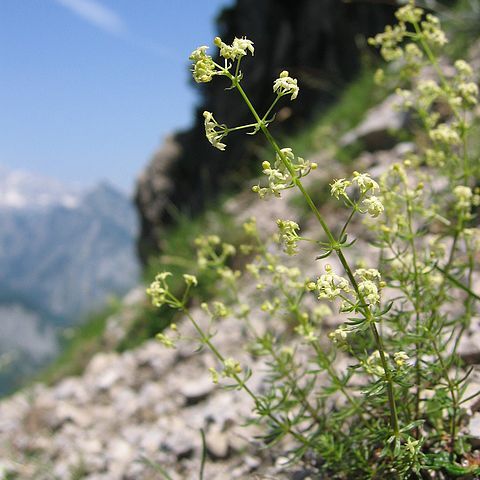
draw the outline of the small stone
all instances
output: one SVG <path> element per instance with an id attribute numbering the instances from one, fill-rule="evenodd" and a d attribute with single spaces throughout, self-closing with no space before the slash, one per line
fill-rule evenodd
<path id="1" fill-rule="evenodd" d="M 92 418 L 88 411 L 76 407 L 66 402 L 60 402 L 50 417 L 48 422 L 50 427 L 55 430 L 69 422 L 79 427 L 84 428 L 88 427 L 92 423 Z"/>
<path id="2" fill-rule="evenodd" d="M 471 418 L 468 425 L 468 429 L 470 433 L 471 436 L 470 441 L 473 447 L 476 448 L 480 447 L 480 413 L 475 413 Z"/>
<path id="3" fill-rule="evenodd" d="M 171 452 L 176 456 L 177 460 L 181 460 L 187 458 L 191 458 L 195 450 L 195 448 L 200 442 L 200 433 L 189 429 L 180 419 L 176 419 L 172 422 L 171 429 L 171 434 L 166 434 L 161 447 Z"/>
<path id="4" fill-rule="evenodd" d="M 215 460 L 224 459 L 228 457 L 231 451 L 226 432 L 222 431 L 219 425 L 213 424 L 209 429 L 206 435 L 206 446 L 208 454 Z"/>
<path id="5" fill-rule="evenodd" d="M 366 149 L 370 151 L 383 150 L 391 148 L 398 142 L 392 132 L 400 130 L 405 127 L 407 119 L 407 114 L 395 108 L 398 103 L 398 99 L 397 95 L 391 95 L 380 104 L 368 111 L 363 121 L 354 129 L 346 133 L 340 140 L 340 146 L 345 147 L 351 145 L 357 142 L 362 142 Z"/>
<path id="6" fill-rule="evenodd" d="M 214 391 L 215 387 L 210 377 L 201 377 L 201 378 L 184 382 L 180 388 L 180 393 L 185 397 L 187 406 L 194 405 L 204 400 Z"/>
<path id="7" fill-rule="evenodd" d="M 463 336 L 458 348 L 458 354 L 467 365 L 472 365 L 480 363 L 480 332 L 476 332 L 470 336 Z"/>

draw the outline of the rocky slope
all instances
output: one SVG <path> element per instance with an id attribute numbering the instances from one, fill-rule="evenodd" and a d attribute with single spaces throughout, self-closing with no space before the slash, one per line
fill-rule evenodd
<path id="1" fill-rule="evenodd" d="M 243 392 L 225 391 L 212 384 L 207 369 L 215 363 L 207 350 L 194 355 L 192 344 L 182 344 L 175 350 L 168 349 L 152 340 L 136 349 L 122 354 L 110 352 L 101 353 L 93 357 L 82 377 L 68 378 L 49 388 L 39 385 L 28 391 L 21 392 L 0 404 L 0 468 L 18 478 L 52 479 L 123 480 L 154 479 L 163 477 L 159 471 L 166 471 L 172 480 L 198 478 L 202 451 L 200 429 L 205 430 L 207 455 L 205 478 L 212 480 L 241 479 L 286 480 L 316 478 L 315 464 L 286 465 L 285 443 L 272 450 L 264 450 L 256 440 L 257 426 L 241 426 L 252 415 L 252 405 Z M 262 231 L 274 231 L 276 218 L 290 218 L 296 214 L 288 197 L 281 201 L 259 202 L 251 192 L 233 197 L 224 208 L 240 222 L 252 216 L 261 218 Z M 248 385 L 255 391 L 262 391 L 266 365 L 242 351 L 241 346 L 245 339 L 245 330 L 238 320 L 226 319 L 218 323 L 215 342 L 224 354 L 238 359 L 244 364 L 251 366 L 255 373 Z M 391 111 L 391 100 L 387 99 L 384 103 L 370 112 L 361 126 L 345 137 L 345 141 L 361 138 L 380 138 L 389 134 L 389 126 L 402 125 L 402 115 Z M 475 368 L 466 398 L 480 388 L 480 317 L 475 317 L 471 329 L 459 349 L 464 360 Z M 376 176 L 413 147 L 408 143 L 401 143 L 390 149 L 363 153 L 355 162 L 356 168 L 369 170 Z M 342 176 L 341 168 L 325 153 L 312 158 L 320 165 L 312 181 L 325 184 L 334 176 Z M 472 416 L 468 427 L 474 442 L 480 443 L 480 401 L 473 399 L 464 405 Z M 316 273 L 315 250 L 306 249 L 294 259 L 307 272 Z M 357 252 L 363 257 L 368 255 L 368 246 L 361 240 L 364 230 L 361 224 L 353 224 L 353 234 L 359 237 Z M 194 307 L 193 314 L 200 323 L 206 321 L 203 310 Z M 194 335 L 188 322 L 180 322 L 184 336 Z M 114 318 L 106 335 L 121 326 L 121 319 Z M 127 316 L 136 303 L 129 300 L 122 311 Z M 333 221 L 338 213 L 327 208 L 322 212 Z M 255 286 L 245 284 L 241 294 L 246 296 Z M 325 326 L 332 330 L 338 320 L 333 316 Z M 264 319 L 258 316 L 254 322 L 259 329 L 264 323 Z M 303 228 L 307 232 L 312 226 L 307 221 Z M 381 115 L 384 122 L 372 121 Z"/>

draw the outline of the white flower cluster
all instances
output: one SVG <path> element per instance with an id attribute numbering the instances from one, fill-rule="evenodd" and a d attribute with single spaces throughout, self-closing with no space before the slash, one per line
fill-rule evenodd
<path id="1" fill-rule="evenodd" d="M 192 70 L 194 79 L 198 83 L 206 83 L 211 81 L 213 76 L 217 74 L 216 67 L 212 57 L 206 54 L 207 46 L 202 46 L 193 51 L 189 58 L 193 62 L 193 66 Z"/>
<path id="2" fill-rule="evenodd" d="M 290 99 L 293 100 L 297 98 L 299 92 L 299 88 L 297 84 L 297 80 L 290 77 L 288 71 L 282 71 L 279 77 L 274 81 L 273 90 L 278 96 L 290 95 Z"/>
<path id="3" fill-rule="evenodd" d="M 203 114 L 204 118 L 204 123 L 206 136 L 209 142 L 216 148 L 224 152 L 226 145 L 220 141 L 228 134 L 228 128 L 223 124 L 219 124 L 214 118 L 213 113 L 206 111 L 205 110 Z"/>
<path id="4" fill-rule="evenodd" d="M 443 123 L 436 126 L 437 127 L 429 131 L 429 135 L 432 141 L 440 143 L 449 146 L 453 146 L 461 144 L 461 139 L 455 125 L 451 125 Z"/>
<path id="5" fill-rule="evenodd" d="M 347 345 L 348 340 L 348 336 L 352 333 L 352 330 L 342 325 L 333 331 L 328 334 L 329 339 L 336 345 L 341 347 Z"/>
<path id="6" fill-rule="evenodd" d="M 221 374 L 224 377 L 236 378 L 240 374 L 242 373 L 242 368 L 240 362 L 232 358 L 227 358 L 223 360 L 223 368 Z M 214 384 L 218 384 L 219 380 L 219 372 L 213 367 L 211 367 L 208 369 L 211 375 L 212 381 Z"/>
<path id="7" fill-rule="evenodd" d="M 397 367 L 401 367 L 405 366 L 406 362 L 409 360 L 409 356 L 404 351 L 400 351 L 395 353 L 394 352 L 393 358 L 395 363 Z"/>
<path id="8" fill-rule="evenodd" d="M 223 376 L 228 377 L 234 377 L 242 373 L 242 368 L 240 363 L 236 360 L 232 358 L 228 358 L 224 360 L 224 367 L 222 372 Z"/>
<path id="9" fill-rule="evenodd" d="M 407 24 L 412 24 L 418 33 L 413 34 L 434 46 L 441 47 L 447 43 L 447 39 L 440 26 L 439 19 L 431 14 L 424 15 L 424 10 L 415 6 L 413 1 L 397 10 L 396 15 L 399 23 L 394 26 L 387 26 L 384 32 L 378 34 L 369 40 L 370 45 L 379 46 L 381 50 L 381 54 L 386 61 L 393 61 L 398 59 L 404 57 L 407 65 L 417 67 L 419 62 L 423 55 L 417 47 L 412 43 L 407 44 L 406 48 L 402 48 L 403 41 L 413 35 L 408 27 L 407 29 Z"/>
<path id="10" fill-rule="evenodd" d="M 380 198 L 374 195 L 379 189 L 378 183 L 370 177 L 369 173 L 361 173 L 354 171 L 352 180 L 347 180 L 344 178 L 334 180 L 330 185 L 330 189 L 331 195 L 338 199 L 342 198 L 349 201 L 349 196 L 347 190 L 350 187 L 357 187 L 360 192 L 360 196 L 364 209 L 358 209 L 362 213 L 367 213 L 372 217 L 376 218 L 385 210 Z"/>
<path id="11" fill-rule="evenodd" d="M 478 194 L 474 194 L 471 188 L 467 186 L 458 185 L 454 188 L 453 192 L 456 198 L 456 203 L 455 208 L 469 214 L 471 207 L 480 205 L 480 197 Z"/>
<path id="12" fill-rule="evenodd" d="M 146 291 L 147 295 L 151 297 L 152 304 L 156 307 L 159 307 L 169 302 L 170 299 L 169 294 L 169 288 L 166 279 L 172 274 L 169 272 L 164 272 L 157 274 L 154 280 Z"/>
<path id="13" fill-rule="evenodd" d="M 218 47 L 220 51 L 220 55 L 227 60 L 237 60 L 244 56 L 246 56 L 249 51 L 253 57 L 254 53 L 254 49 L 253 42 L 245 37 L 239 38 L 234 38 L 234 39 L 231 45 L 225 44 L 219 36 L 214 39 L 214 44 Z"/>
<path id="14" fill-rule="evenodd" d="M 296 231 L 300 228 L 297 223 L 289 220 L 284 220 L 278 219 L 277 224 L 279 231 L 280 236 L 280 240 L 284 245 L 284 251 L 289 255 L 293 255 L 297 253 L 297 244 L 299 237 Z"/>
<path id="15" fill-rule="evenodd" d="M 319 299 L 324 299 L 333 300 L 340 296 L 343 293 L 349 293 L 352 291 L 348 280 L 334 273 L 330 264 L 326 264 L 325 267 L 325 274 L 321 275 L 316 282 L 311 282 L 306 286 L 310 290 L 316 290 Z"/>
<path id="16" fill-rule="evenodd" d="M 192 52 L 189 58 L 193 63 L 192 67 L 193 77 L 197 83 L 206 83 L 211 81 L 214 75 L 226 75 L 231 65 L 226 62 L 230 61 L 238 60 L 250 52 L 253 56 L 254 52 L 253 42 L 244 37 L 234 39 L 231 45 L 225 44 L 220 37 L 216 37 L 214 41 L 215 45 L 219 48 L 221 56 L 226 60 L 225 68 L 216 65 L 212 57 L 206 53 L 208 46 L 201 46 Z"/>
<path id="17" fill-rule="evenodd" d="M 398 9 L 395 14 L 396 18 L 401 22 L 408 23 L 417 23 L 421 20 L 423 13 L 422 9 L 414 6 L 412 1 L 410 3 Z"/>
<path id="18" fill-rule="evenodd" d="M 447 38 L 445 34 L 441 28 L 439 18 L 431 14 L 427 14 L 425 21 L 421 22 L 422 33 L 428 42 L 435 46 L 440 47 L 444 46 L 448 42 Z"/>
<path id="19" fill-rule="evenodd" d="M 369 39 L 369 44 L 376 46 L 380 46 L 381 50 L 380 51 L 383 58 L 387 61 L 393 61 L 402 57 L 403 51 L 401 47 L 399 46 L 403 40 L 406 32 L 406 25 L 402 22 L 393 26 L 386 26 L 385 31 L 376 35 L 375 37 Z"/>
<path id="20" fill-rule="evenodd" d="M 475 105 L 478 103 L 478 98 L 479 92 L 478 85 L 473 81 L 473 71 L 471 66 L 465 61 L 460 59 L 455 62 L 455 68 L 457 72 L 455 78 L 455 83 L 454 85 L 456 92 L 460 99 L 460 103 L 467 107 Z"/>
<path id="21" fill-rule="evenodd" d="M 360 268 L 355 271 L 354 275 L 362 280 L 358 284 L 358 288 L 359 292 L 362 296 L 363 300 L 370 305 L 374 305 L 380 303 L 380 299 L 379 286 L 381 279 L 381 275 L 379 271 L 375 269 L 371 268 L 371 269 Z"/>
<path id="22" fill-rule="evenodd" d="M 263 172 L 268 177 L 268 187 L 261 187 L 257 185 L 251 188 L 263 199 L 269 195 L 280 197 L 282 190 L 289 189 L 295 186 L 290 170 L 294 172 L 297 178 L 301 178 L 307 175 L 312 170 L 317 169 L 317 164 L 296 156 L 293 152 L 291 148 L 282 148 L 281 155 L 277 154 L 275 162 L 273 166 L 267 161 L 262 162 Z"/>

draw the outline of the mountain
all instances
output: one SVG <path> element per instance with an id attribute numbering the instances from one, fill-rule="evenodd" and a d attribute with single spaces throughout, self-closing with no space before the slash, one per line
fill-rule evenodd
<path id="1" fill-rule="evenodd" d="M 60 329 L 71 326 L 78 322 L 89 312 L 102 306 L 110 295 L 122 295 L 138 282 L 139 269 L 134 246 L 137 229 L 136 215 L 131 200 L 126 196 L 105 182 L 83 192 L 55 181 L 25 172 L 11 171 L 1 168 L 0 173 L 0 333 L 0 384 L 5 373 L 2 369 L 2 359 L 7 355 L 7 365 L 13 366 L 21 359 L 23 364 L 39 364 L 53 356 L 57 349 L 57 335 Z"/>
<path id="2" fill-rule="evenodd" d="M 21 170 L 10 170 L 0 165 L 0 209 L 14 209 L 18 210 L 25 209 L 36 210 L 49 207 L 55 205 L 61 205 L 72 208 L 77 205 L 79 197 L 79 193 L 71 188 L 54 179 L 33 174 L 29 172 Z"/>

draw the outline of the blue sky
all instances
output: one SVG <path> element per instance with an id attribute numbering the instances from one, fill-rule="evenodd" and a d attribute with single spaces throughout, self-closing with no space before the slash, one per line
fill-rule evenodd
<path id="1" fill-rule="evenodd" d="M 210 44 L 215 33 L 214 18 L 221 7 L 232 4 L 232 0 L 0 0 L 0 164 L 13 169 L 24 169 L 50 176 L 78 186 L 90 186 L 105 178 L 130 193 L 136 177 L 166 135 L 174 129 L 188 126 L 192 118 L 192 109 L 197 99 L 195 89 L 189 84 L 188 54 L 200 44 Z"/>

